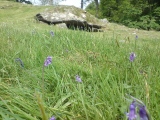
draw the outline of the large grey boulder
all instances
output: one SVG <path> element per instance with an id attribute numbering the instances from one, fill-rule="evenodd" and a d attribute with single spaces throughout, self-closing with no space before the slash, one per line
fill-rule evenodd
<path id="1" fill-rule="evenodd" d="M 77 8 L 73 6 L 54 6 L 53 8 L 49 8 L 44 11 L 45 12 L 39 13 L 34 17 L 39 21 L 41 21 L 50 25 L 50 24 L 54 24 L 55 25 L 63 23 L 63 27 L 65 22 L 67 28 L 80 29 L 90 31 L 100 31 L 98 30 L 105 27 L 101 25 L 101 21 L 92 15 L 81 9 Z"/>

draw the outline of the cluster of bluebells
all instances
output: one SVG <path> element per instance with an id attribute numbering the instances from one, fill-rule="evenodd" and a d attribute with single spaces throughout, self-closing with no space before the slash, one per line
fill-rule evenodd
<path id="1" fill-rule="evenodd" d="M 128 120 L 140 120 L 138 119 L 143 120 L 150 120 L 149 113 L 148 114 L 147 109 L 145 105 L 134 100 L 130 105 L 129 108 L 129 113 L 127 113 L 127 116 Z"/>
<path id="2" fill-rule="evenodd" d="M 44 62 L 44 66 L 47 66 L 52 63 L 52 57 L 50 56 L 48 56 Z M 82 81 L 79 75 L 76 75 L 75 77 L 77 82 L 82 82 Z M 57 119 L 53 116 L 48 120 L 55 120 Z"/>

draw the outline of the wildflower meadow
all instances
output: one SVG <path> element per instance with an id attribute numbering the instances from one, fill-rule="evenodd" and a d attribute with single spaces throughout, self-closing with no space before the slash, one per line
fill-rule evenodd
<path id="1" fill-rule="evenodd" d="M 17 15 L 13 15 L 11 20 L 7 15 L 13 13 L 11 9 L 6 10 L 5 13 L 0 11 L 0 94 L 0 120 L 160 120 L 160 106 L 159 102 L 160 92 L 160 33 L 155 31 L 146 31 L 129 28 L 110 22 L 104 32 L 90 32 L 75 30 L 61 29 L 52 25 L 48 25 L 36 22 L 29 14 L 28 12 L 37 12 L 40 8 L 26 6 L 28 7 L 21 8 L 22 12 L 14 8 Z M 23 12 L 23 11 L 29 7 L 29 11 Z M 23 15 L 30 16 L 22 18 Z M 13 18 L 20 17 L 18 19 L 14 19 Z"/>

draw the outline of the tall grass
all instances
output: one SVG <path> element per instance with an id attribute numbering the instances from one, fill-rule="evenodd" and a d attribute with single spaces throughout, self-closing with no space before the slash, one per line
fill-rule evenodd
<path id="1" fill-rule="evenodd" d="M 0 82 L 0 119 L 7 120 L 29 120 L 48 119 L 54 116 L 58 119 L 65 120 L 67 119 L 72 120 L 125 120 L 129 105 L 132 100 L 131 98 L 126 98 L 126 94 L 130 94 L 135 97 L 142 100 L 146 105 L 151 115 L 152 119 L 158 120 L 160 116 L 159 112 L 160 108 L 159 102 L 160 82 L 160 70 L 159 72 L 160 62 L 160 37 L 158 33 L 153 31 L 149 32 L 139 30 L 138 37 L 135 50 L 135 36 L 129 33 L 132 33 L 132 29 L 125 28 L 128 32 L 119 28 L 114 27 L 114 30 L 102 33 L 90 33 L 82 31 L 65 30 L 43 24 L 35 23 L 32 21 L 27 22 L 22 20 L 13 22 L 9 21 L 5 22 L 1 22 L 0 25 Z M 44 77 L 45 97 L 43 97 L 42 87 L 42 69 L 44 61 L 47 56 L 52 56 L 52 64 L 46 67 L 44 71 Z M 129 60 L 129 56 L 132 51 L 136 54 L 136 58 L 132 64 Z M 24 63 L 24 69 L 19 63 L 14 60 L 19 57 Z M 76 74 L 82 78 L 82 83 L 78 83 L 75 79 Z M 50 36 L 50 31 L 54 31 L 54 36 Z"/>

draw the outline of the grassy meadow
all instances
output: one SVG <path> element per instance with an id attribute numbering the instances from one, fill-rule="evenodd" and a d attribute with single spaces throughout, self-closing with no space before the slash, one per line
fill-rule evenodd
<path id="1" fill-rule="evenodd" d="M 113 23 L 108 23 L 104 32 L 97 33 L 74 30 L 61 29 L 55 26 L 51 26 L 35 21 L 34 16 L 49 7 L 47 6 L 35 6 L 19 4 L 14 2 L 0 1 L 0 120 L 49 120 L 53 115 L 58 120 L 127 120 L 126 114 L 129 110 L 129 105 L 134 99 L 127 95 L 130 95 L 142 101 L 146 106 L 151 116 L 152 120 L 159 120 L 160 118 L 160 63 L 160 32 L 138 30 L 130 28 Z M 44 61 L 48 56 L 52 56 L 52 63 L 44 68 Z M 131 52 L 133 52 L 137 55 L 135 59 L 132 63 L 129 58 Z M 75 76 L 80 75 L 82 82 L 77 82 Z M 50 31 L 54 31 L 54 36 L 50 35 Z M 134 38 L 137 34 L 138 39 Z"/>

